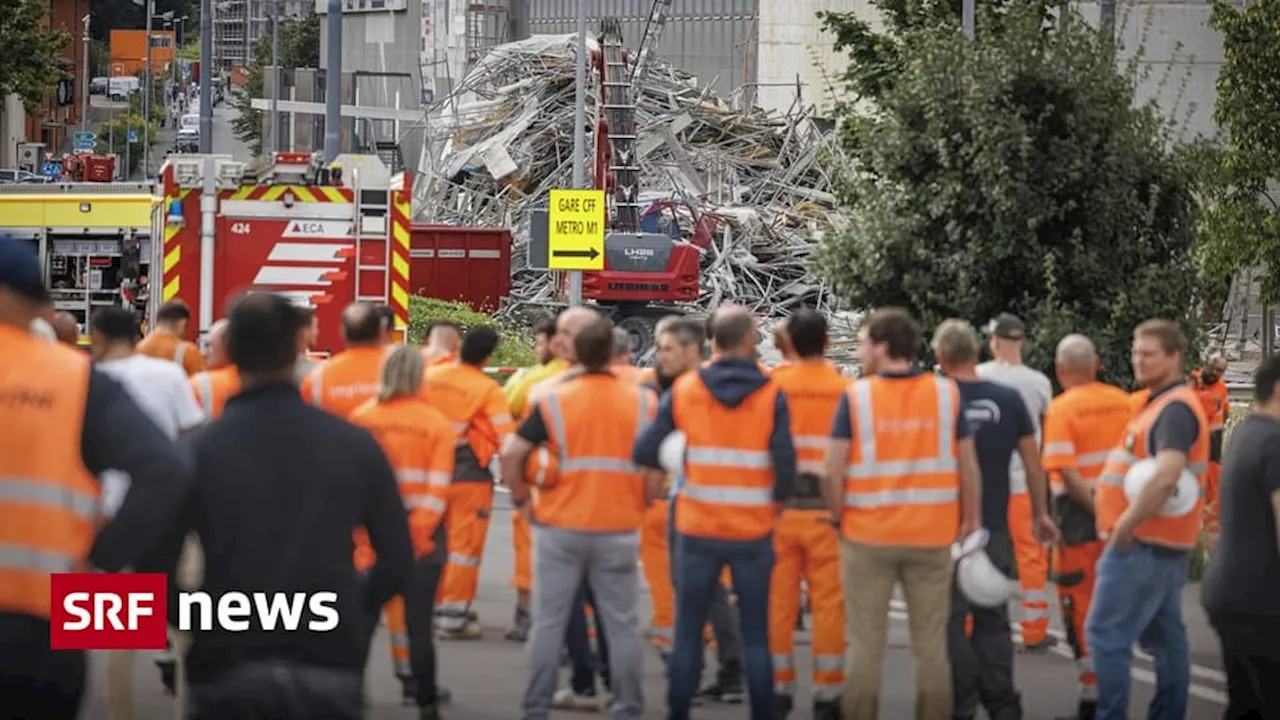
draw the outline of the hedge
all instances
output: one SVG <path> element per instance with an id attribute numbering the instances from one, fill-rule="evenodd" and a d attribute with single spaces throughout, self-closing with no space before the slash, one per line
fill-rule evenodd
<path id="1" fill-rule="evenodd" d="M 423 343 L 426 326 L 432 321 L 447 320 L 457 323 L 464 330 L 479 326 L 489 326 L 499 328 L 501 333 L 501 343 L 489 363 L 494 367 L 524 367 L 537 364 L 537 360 L 533 347 L 526 334 L 520 333 L 517 328 L 505 327 L 488 315 L 474 311 L 466 304 L 416 296 L 411 296 L 410 303 L 408 338 L 411 343 L 419 344 Z"/>

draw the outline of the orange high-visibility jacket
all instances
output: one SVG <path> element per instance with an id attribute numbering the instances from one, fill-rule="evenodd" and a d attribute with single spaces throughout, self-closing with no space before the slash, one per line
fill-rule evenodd
<path id="1" fill-rule="evenodd" d="M 208 420 L 213 420 L 220 417 L 227 402 L 232 397 L 241 391 L 241 377 L 236 367 L 229 365 L 217 369 L 204 371 L 191 376 L 190 381 L 192 389 Z"/>
<path id="2" fill-rule="evenodd" d="M 389 348 L 373 347 L 354 347 L 341 352 L 311 371 L 299 386 L 304 401 L 340 417 L 349 418 L 352 412 L 365 402 L 377 395 L 382 364 L 389 352 Z"/>
<path id="3" fill-rule="evenodd" d="M 852 435 L 844 483 L 845 494 L 841 525 L 844 536 L 854 542 L 895 547 L 943 548 L 953 543 L 959 530 L 959 473 L 957 443 L 957 424 L 961 406 L 958 388 L 952 380 L 931 373 L 910 377 L 873 377 L 857 380 L 847 390 Z"/>
<path id="4" fill-rule="evenodd" d="M 1119 388 L 1099 382 L 1091 382 L 1068 389 L 1051 401 L 1045 415 L 1042 466 L 1050 474 L 1051 488 L 1056 495 L 1065 492 L 1060 472 L 1064 470 L 1074 470 L 1094 489 L 1109 454 L 1122 438 L 1132 412 L 1132 401 L 1129 395 Z"/>
<path id="5" fill-rule="evenodd" d="M 1098 530 L 1100 535 L 1108 535 L 1129 505 L 1124 488 L 1125 476 L 1134 462 L 1152 457 L 1150 433 L 1161 412 L 1174 402 L 1181 402 L 1194 413 L 1199 424 L 1199 434 L 1187 457 L 1187 470 L 1197 475 L 1202 495 L 1190 512 L 1178 517 L 1153 516 L 1141 522 L 1133 534 L 1136 539 L 1173 548 L 1188 549 L 1194 546 L 1200 533 L 1204 483 L 1209 461 L 1209 422 L 1194 391 L 1188 385 L 1180 384 L 1156 396 L 1128 423 L 1122 440 L 1109 456 L 1099 480 L 1096 498 Z"/>
<path id="6" fill-rule="evenodd" d="M 50 612 L 51 573 L 73 572 L 82 566 L 93 544 L 101 494 L 98 480 L 90 474 L 82 462 L 81 439 L 90 370 L 89 357 L 74 348 L 39 340 L 22 331 L 0 324 L 0 397 L 29 399 L 4 404 L 6 432 L 0 435 L 0 532 L 0 544 L 7 550 L 4 562 L 0 563 L 0 611 L 49 618 Z"/>
<path id="7" fill-rule="evenodd" d="M 646 500 L 645 484 L 639 470 L 630 459 L 635 441 L 656 412 L 657 400 L 650 391 L 630 381 L 605 373 L 586 373 L 551 388 L 536 404 L 548 433 L 547 448 L 557 457 L 559 476 L 556 483 L 540 492 L 535 511 L 538 521 L 551 526 L 590 532 L 628 532 L 638 530 L 643 522 Z"/>
<path id="8" fill-rule="evenodd" d="M 800 473 L 823 474 L 826 453 L 830 443 L 830 432 L 840 400 L 849 385 L 849 379 L 843 377 L 835 366 L 825 359 L 790 362 L 775 368 L 772 376 L 786 395 L 791 417 L 791 431 L 797 454 L 797 468 Z"/>
<path id="9" fill-rule="evenodd" d="M 436 549 L 435 537 L 447 508 L 446 492 L 452 479 L 457 436 L 450 423 L 439 411 L 417 398 L 396 398 L 391 400 L 366 402 L 351 415 L 351 422 L 369 430 L 378 441 L 396 474 L 409 517 L 416 555 L 420 557 Z"/>
<path id="10" fill-rule="evenodd" d="M 426 373 L 420 398 L 439 411 L 451 423 L 455 433 L 469 446 L 482 468 L 487 468 L 502 439 L 514 432 L 515 425 L 500 385 L 479 368 L 465 364 L 447 364 L 433 367 Z"/>

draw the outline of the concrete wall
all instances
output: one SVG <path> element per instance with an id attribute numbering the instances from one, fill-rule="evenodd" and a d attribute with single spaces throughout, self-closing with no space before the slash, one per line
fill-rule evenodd
<path id="1" fill-rule="evenodd" d="M 421 30 L 421 3 L 409 2 L 405 11 L 344 13 L 342 41 L 343 103 L 359 106 L 420 109 L 422 81 L 420 62 Z M 354 129 L 364 141 L 393 140 L 400 142 L 403 157 L 418 157 L 423 139 L 423 129 L 387 121 L 359 121 Z M 320 57 L 322 68 L 327 70 L 327 16 L 322 16 Z M 344 120 L 343 143 L 344 151 L 355 151 L 352 120 Z M 319 92 L 323 99 L 323 86 Z"/>
<path id="2" fill-rule="evenodd" d="M 1221 37 L 1209 25 L 1210 6 L 1202 0 L 1163 0 L 1159 2 L 1120 2 L 1117 14 L 1117 38 L 1122 46 L 1120 61 L 1123 68 L 1136 56 L 1139 75 L 1136 94 L 1138 100 L 1156 99 L 1165 113 L 1177 123 L 1182 139 L 1213 135 L 1217 131 L 1211 119 L 1216 96 L 1215 84 L 1222 59 Z M 815 16 L 818 11 L 853 11 L 878 26 L 882 25 L 870 0 L 795 0 L 791 3 L 763 3 L 760 9 L 758 60 L 759 71 L 757 100 L 762 106 L 785 112 L 793 103 L 796 95 L 797 76 L 806 103 L 829 105 L 823 75 L 834 76 L 847 65 L 847 58 L 831 50 L 831 39 L 822 32 Z M 1072 3 L 1079 13 L 1096 24 L 1100 13 L 1098 3 Z"/>
<path id="3" fill-rule="evenodd" d="M 17 163 L 17 144 L 25 141 L 26 116 L 21 102 L 16 93 L 0 99 L 0 168 L 15 168 Z"/>
<path id="4" fill-rule="evenodd" d="M 657 50 L 660 58 L 697 77 L 702 86 L 711 86 L 717 95 L 727 97 L 739 88 L 755 83 L 757 60 L 755 51 L 758 9 L 776 3 L 756 0 L 678 0 L 673 7 Z M 587 32 L 595 34 L 601 17 L 615 17 L 621 22 L 624 42 L 628 48 L 639 49 L 653 4 L 652 0 L 590 0 Z M 530 0 L 530 28 L 534 34 L 575 33 L 577 0 Z"/>

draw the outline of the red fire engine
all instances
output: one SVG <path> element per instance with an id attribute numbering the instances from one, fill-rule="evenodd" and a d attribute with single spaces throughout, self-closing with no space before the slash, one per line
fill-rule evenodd
<path id="1" fill-rule="evenodd" d="M 696 302 L 700 293 L 700 257 L 709 246 L 718 223 L 716 217 L 674 200 L 663 199 L 645 202 L 640 196 L 640 169 L 636 149 L 637 130 L 632 74 L 617 20 L 605 20 L 601 26 L 598 49 L 590 58 L 598 80 L 594 187 L 605 190 L 608 207 L 604 270 L 583 273 L 583 298 L 613 308 L 620 326 L 631 332 L 633 353 L 639 353 L 653 342 L 653 320 L 678 308 L 675 304 Z M 641 51 L 635 71 L 635 81 L 644 81 L 641 67 L 660 35 L 670 0 L 655 0 L 652 24 L 641 44 L 650 51 Z M 678 217 L 686 213 L 694 217 L 692 227 L 680 228 Z"/>
<path id="2" fill-rule="evenodd" d="M 180 298 L 190 306 L 200 332 L 225 314 L 227 303 L 242 292 L 277 292 L 315 310 L 320 330 L 316 350 L 335 353 L 343 348 L 339 319 L 345 305 L 356 301 L 386 303 L 396 312 L 396 329 L 402 334 L 407 329 L 410 231 L 410 189 L 405 172 L 392 174 L 376 156 L 342 155 L 326 167 L 310 154 L 280 152 L 255 180 L 245 178 L 245 165 L 224 155 L 173 155 L 164 163 L 157 185 L 153 221 L 152 268 L 163 268 L 151 297 L 152 312 L 163 302 Z M 212 166 L 217 190 L 212 244 L 202 241 L 202 190 L 206 168 Z"/>

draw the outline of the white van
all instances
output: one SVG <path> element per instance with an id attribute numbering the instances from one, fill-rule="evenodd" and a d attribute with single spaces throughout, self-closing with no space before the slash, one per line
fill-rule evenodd
<path id="1" fill-rule="evenodd" d="M 198 131 L 200 120 L 200 116 L 197 114 L 193 114 L 189 113 L 182 116 L 179 123 L 179 131 L 183 130 L 194 129 Z"/>
<path id="2" fill-rule="evenodd" d="M 125 100 L 130 95 L 140 90 L 140 82 L 139 78 L 132 76 L 116 76 L 109 79 L 107 94 L 113 102 L 120 102 Z"/>

